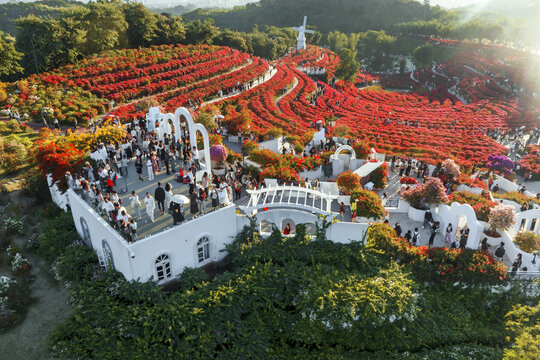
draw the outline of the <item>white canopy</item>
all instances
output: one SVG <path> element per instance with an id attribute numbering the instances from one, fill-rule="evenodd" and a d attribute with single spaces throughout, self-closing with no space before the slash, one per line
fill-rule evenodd
<path id="1" fill-rule="evenodd" d="M 361 167 L 353 172 L 363 178 L 364 177 L 368 176 L 369 174 L 375 170 L 385 162 L 382 161 L 379 161 L 375 162 L 368 162 L 364 163 Z"/>

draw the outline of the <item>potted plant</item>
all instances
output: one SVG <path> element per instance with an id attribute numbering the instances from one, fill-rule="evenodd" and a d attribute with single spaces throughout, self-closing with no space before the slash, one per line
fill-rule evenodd
<path id="1" fill-rule="evenodd" d="M 540 251 L 540 235 L 532 231 L 520 231 L 514 239 L 514 243 L 523 251 L 527 253 L 531 253 L 531 254 L 535 251 Z"/>
<path id="2" fill-rule="evenodd" d="M 224 164 L 228 156 L 226 147 L 223 145 L 213 145 L 210 149 L 210 157 L 211 157 L 213 173 L 217 175 L 224 175 L 226 171 Z"/>
<path id="3" fill-rule="evenodd" d="M 493 238 L 497 238 L 501 237 L 497 230 L 506 230 L 515 224 L 517 220 L 517 217 L 513 206 L 509 205 L 499 204 L 491 209 L 488 221 L 490 225 L 490 229 L 485 231 L 486 235 Z"/>
<path id="4" fill-rule="evenodd" d="M 361 177 L 353 172 L 349 170 L 338 175 L 337 179 L 336 181 L 339 189 L 346 195 L 350 195 L 354 191 L 362 187 L 361 182 Z"/>
<path id="5" fill-rule="evenodd" d="M 442 162 L 441 166 L 444 171 L 445 174 L 452 178 L 457 177 L 461 174 L 459 165 L 458 165 L 451 159 L 447 159 Z"/>
<path id="6" fill-rule="evenodd" d="M 375 192 L 363 189 L 360 188 L 352 192 L 350 199 L 351 204 L 356 202 L 356 214 L 358 218 L 364 218 L 365 221 L 360 220 L 360 222 L 374 222 L 383 219 L 385 215 L 385 210 L 378 195 Z"/>
<path id="7" fill-rule="evenodd" d="M 403 192 L 403 199 L 410 204 L 408 214 L 410 219 L 420 222 L 423 221 L 425 212 L 429 209 L 430 206 L 436 206 L 440 204 L 444 204 L 448 202 L 448 198 L 446 194 L 445 189 L 441 181 L 437 178 L 433 178 L 427 182 L 416 187 Z"/>

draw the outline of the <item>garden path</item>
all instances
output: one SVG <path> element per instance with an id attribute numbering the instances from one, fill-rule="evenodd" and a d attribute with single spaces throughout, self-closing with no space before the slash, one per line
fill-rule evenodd
<path id="1" fill-rule="evenodd" d="M 294 90 L 298 84 L 299 82 L 295 75 L 294 79 L 293 86 L 282 95 L 277 98 L 276 97 L 275 103 L 276 107 L 277 107 L 280 113 L 283 113 L 279 106 L 279 104 L 280 100 Z"/>
<path id="2" fill-rule="evenodd" d="M 254 82 L 253 86 L 245 90 L 246 91 L 254 88 L 268 81 L 277 73 L 277 69 L 273 68 L 270 69 L 270 70 L 264 73 L 264 79 L 260 81 L 258 80 L 254 81 Z M 205 106 L 225 99 L 234 97 L 243 93 L 243 91 L 239 91 L 241 92 L 236 92 L 232 94 L 223 96 L 221 97 L 215 98 L 206 102 L 202 103 L 200 107 L 201 108 Z"/>

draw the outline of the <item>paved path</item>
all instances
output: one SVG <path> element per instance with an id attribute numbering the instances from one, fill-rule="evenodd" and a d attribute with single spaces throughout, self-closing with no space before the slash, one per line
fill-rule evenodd
<path id="1" fill-rule="evenodd" d="M 278 109 L 280 113 L 283 113 L 279 106 L 279 101 L 284 97 L 294 90 L 297 86 L 299 82 L 298 81 L 298 80 L 295 75 L 294 79 L 293 86 L 285 93 L 277 98 L 276 97 L 275 104 Z"/>
<path id="2" fill-rule="evenodd" d="M 254 85 L 251 87 L 245 90 L 246 91 L 250 90 L 270 80 L 277 73 L 277 69 L 273 69 L 264 73 L 264 80 L 258 81 L 259 80 L 254 81 Z M 229 95 L 221 96 L 223 97 L 218 97 L 206 102 L 202 103 L 200 107 L 201 108 L 205 106 L 225 99 L 234 97 L 242 94 L 245 91 L 240 91 L 242 92 L 236 92 Z"/>

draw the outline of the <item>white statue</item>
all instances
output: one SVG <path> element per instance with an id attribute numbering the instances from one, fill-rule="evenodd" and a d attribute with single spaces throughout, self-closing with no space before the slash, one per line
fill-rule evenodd
<path id="1" fill-rule="evenodd" d="M 315 32 L 312 30 L 306 30 L 307 16 L 304 16 L 304 18 L 303 25 L 299 27 L 295 27 L 291 28 L 295 31 L 298 31 L 297 44 L 297 50 L 302 50 L 306 49 L 306 44 L 305 33 L 311 34 Z"/>

